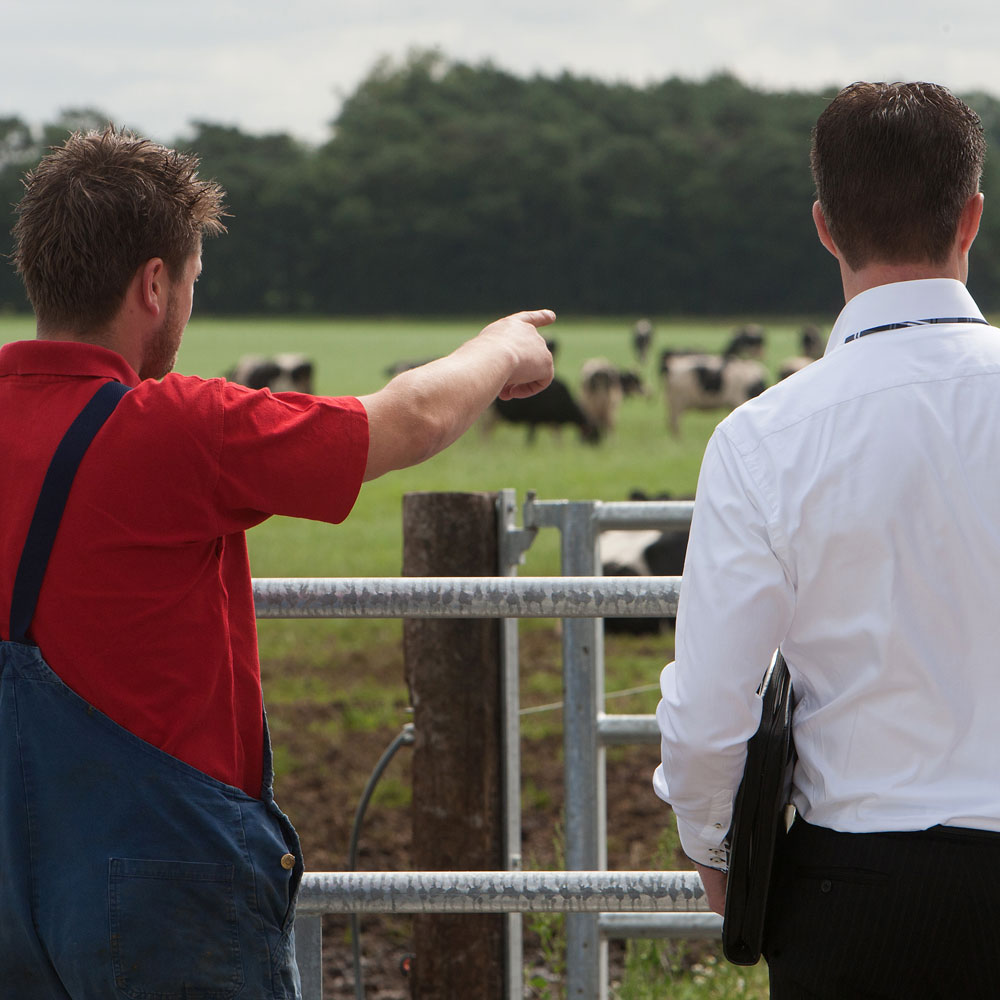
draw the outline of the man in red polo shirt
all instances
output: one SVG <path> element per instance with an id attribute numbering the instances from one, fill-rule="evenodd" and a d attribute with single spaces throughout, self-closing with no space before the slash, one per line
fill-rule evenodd
<path id="1" fill-rule="evenodd" d="M 348 516 L 363 481 L 424 460 L 455 441 L 493 399 L 534 394 L 552 379 L 552 358 L 536 328 L 555 319 L 547 309 L 499 319 L 446 358 L 402 374 L 377 393 L 357 399 L 262 391 L 170 373 L 191 308 L 203 236 L 222 232 L 223 191 L 196 175 L 197 160 L 130 135 L 110 131 L 71 136 L 28 176 L 15 231 L 15 260 L 36 313 L 37 339 L 0 348 L 0 466 L 7 474 L 0 501 L 0 609 L 21 601 L 19 563 L 49 464 L 68 428 L 99 387 L 111 381 L 130 387 L 82 457 L 24 635 L 13 622 L 0 643 L 0 981 L 19 998 L 96 998 L 125 996 L 296 997 L 299 991 L 291 930 L 302 860 L 296 835 L 271 795 L 270 749 L 263 715 L 249 566 L 244 531 L 275 513 L 338 523 Z"/>

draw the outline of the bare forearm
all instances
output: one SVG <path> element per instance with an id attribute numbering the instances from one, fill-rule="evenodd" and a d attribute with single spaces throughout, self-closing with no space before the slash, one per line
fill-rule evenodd
<path id="1" fill-rule="evenodd" d="M 554 321 L 554 314 L 547 311 L 517 314 L 494 323 L 446 357 L 398 375 L 380 392 L 361 398 L 369 417 L 370 443 L 366 480 L 392 470 L 420 463 L 450 445 L 464 433 L 497 396 L 530 395 L 545 387 L 552 378 L 551 356 L 535 327 Z"/>
<path id="2" fill-rule="evenodd" d="M 395 377 L 381 392 L 361 399 L 368 413 L 370 426 L 376 426 L 376 433 L 383 427 L 393 427 L 391 467 L 404 467 L 422 462 L 449 446 L 463 434 L 504 388 L 508 367 L 498 350 L 492 358 L 485 351 L 465 352 L 460 348 L 456 354 L 405 372 Z"/>

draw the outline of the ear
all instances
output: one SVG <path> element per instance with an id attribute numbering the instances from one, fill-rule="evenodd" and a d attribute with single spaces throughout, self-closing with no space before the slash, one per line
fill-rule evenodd
<path id="1" fill-rule="evenodd" d="M 166 268 L 164 262 L 161 258 L 151 258 L 142 265 L 137 273 L 139 297 L 143 309 L 155 317 L 165 308 L 166 297 Z"/>
<path id="2" fill-rule="evenodd" d="M 823 246 L 834 256 L 839 260 L 840 256 L 839 252 L 829 232 L 820 202 L 817 200 L 813 203 L 812 210 L 812 215 L 819 239 Z"/>
<path id="3" fill-rule="evenodd" d="M 959 242 L 958 246 L 961 254 L 967 254 L 978 232 L 984 206 L 984 195 L 980 192 L 971 197 L 966 203 L 961 213 L 957 234 Z"/>

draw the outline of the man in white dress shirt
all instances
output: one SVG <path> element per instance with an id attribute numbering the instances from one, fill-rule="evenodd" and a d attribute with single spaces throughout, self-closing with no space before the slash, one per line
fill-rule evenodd
<path id="1" fill-rule="evenodd" d="M 799 816 L 779 848 L 764 945 L 773 998 L 998 997 L 1000 941 L 1000 332 L 988 324 L 966 289 L 969 253 L 984 208 L 979 186 L 985 144 L 978 116 L 944 88 L 928 84 L 857 83 L 841 92 L 816 121 L 811 160 L 818 193 L 812 213 L 821 243 L 839 262 L 846 301 L 822 359 L 733 412 L 715 431 L 704 456 L 684 573 L 674 662 L 661 675 L 662 763 L 654 775 L 654 790 L 674 808 L 683 848 L 700 871 L 712 908 L 722 913 L 726 892 L 727 835 L 748 741 L 760 721 L 757 686 L 776 646 L 787 659 L 796 698 L 794 800 Z"/>

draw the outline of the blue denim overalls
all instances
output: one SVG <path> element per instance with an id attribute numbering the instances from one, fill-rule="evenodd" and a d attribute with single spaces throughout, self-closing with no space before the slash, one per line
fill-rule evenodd
<path id="1" fill-rule="evenodd" d="M 25 639 L 59 516 L 79 458 L 126 388 L 107 382 L 77 420 L 76 457 L 53 458 L 32 527 L 15 584 L 10 640 L 0 642 L 0 999 L 11 1000 L 289 1000 L 301 996 L 292 935 L 294 900 L 302 873 L 301 851 L 295 830 L 273 800 L 270 744 L 265 719 L 262 798 L 258 800 L 195 769 L 126 731 L 70 690 L 47 665 L 38 648 Z M 74 436 L 71 427 L 59 450 Z M 49 490 L 51 477 L 62 483 Z"/>

